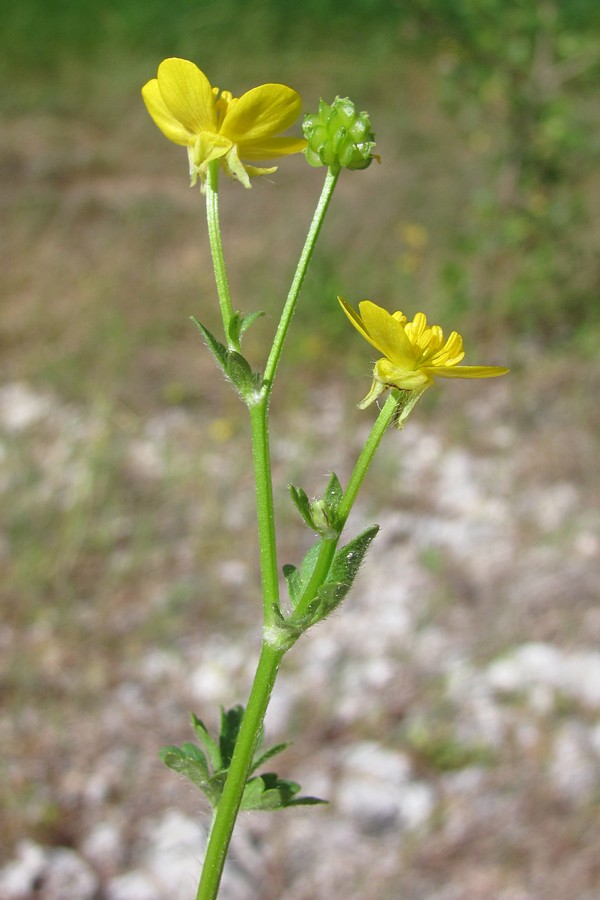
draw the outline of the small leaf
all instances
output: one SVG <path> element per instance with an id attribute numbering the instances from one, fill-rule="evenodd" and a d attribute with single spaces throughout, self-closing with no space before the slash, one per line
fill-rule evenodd
<path id="1" fill-rule="evenodd" d="M 207 762 L 201 750 L 194 745 L 188 744 L 181 747 L 169 746 L 161 749 L 159 756 L 168 767 L 174 771 L 185 776 L 204 792 L 213 805 L 217 804 L 220 794 L 220 789 L 213 784 L 208 772 Z M 192 754 L 188 751 L 193 747 Z"/>
<path id="2" fill-rule="evenodd" d="M 311 625 L 322 620 L 337 608 L 345 598 L 350 589 L 350 585 L 337 582 L 331 582 L 327 581 L 319 590 L 314 602 L 311 605 L 314 615 Z"/>
<path id="3" fill-rule="evenodd" d="M 214 337 L 208 329 L 204 326 L 193 316 L 192 320 L 201 333 L 208 347 L 220 368 L 227 374 L 227 357 L 228 353 L 227 348 Z"/>
<path id="4" fill-rule="evenodd" d="M 262 311 L 255 311 L 255 312 L 244 315 L 241 316 L 239 330 L 239 338 L 241 339 L 246 331 L 260 318 L 266 314 Z"/>
<path id="5" fill-rule="evenodd" d="M 220 737 L 219 741 L 222 761 L 222 768 L 226 770 L 229 766 L 232 758 L 244 713 L 244 706 L 238 705 L 228 710 L 221 709 L 221 720 Z"/>
<path id="6" fill-rule="evenodd" d="M 375 525 L 368 528 L 343 547 L 336 552 L 326 581 L 319 590 L 315 599 L 306 613 L 311 626 L 325 618 L 339 606 L 350 590 L 371 543 L 379 530 L 379 526 Z"/>
<path id="7" fill-rule="evenodd" d="M 223 766 L 221 752 L 218 744 L 209 733 L 204 724 L 199 718 L 192 713 L 191 718 L 192 726 L 198 738 L 203 745 L 207 753 L 213 770 L 218 772 Z"/>
<path id="8" fill-rule="evenodd" d="M 306 493 L 302 488 L 298 488 L 291 484 L 289 486 L 290 494 L 292 501 L 306 524 L 312 531 L 317 531 L 311 513 L 311 503 Z"/>
<path id="9" fill-rule="evenodd" d="M 259 756 L 254 758 L 250 772 L 253 773 L 262 765 L 267 761 L 286 749 L 290 746 L 290 742 L 278 744 L 273 746 L 264 752 Z"/>
<path id="10" fill-rule="evenodd" d="M 225 372 L 237 389 L 241 397 L 245 399 L 250 396 L 255 389 L 257 384 L 257 380 L 248 362 L 243 355 L 233 350 L 226 352 Z"/>
<path id="11" fill-rule="evenodd" d="M 248 780 L 245 788 L 240 808 L 244 810 L 270 810 L 297 805 L 310 805 L 326 802 L 312 797 L 295 797 L 301 786 L 292 781 L 281 779 L 274 773 L 266 773 Z"/>
<path id="12" fill-rule="evenodd" d="M 344 494 L 344 493 L 340 482 L 336 474 L 332 472 L 328 483 L 324 493 L 323 498 L 326 502 L 331 512 L 336 516 Z"/>
<path id="13" fill-rule="evenodd" d="M 338 549 L 334 557 L 328 578 L 328 580 L 346 585 L 349 591 L 368 550 L 379 529 L 378 525 L 368 527 L 342 548 Z"/>
<path id="14" fill-rule="evenodd" d="M 300 573 L 303 588 L 307 585 L 314 570 L 319 556 L 322 542 L 319 541 L 309 549 L 304 558 L 301 564 Z"/>
<path id="15" fill-rule="evenodd" d="M 233 313 L 229 322 L 228 334 L 231 345 L 238 347 L 244 334 L 258 318 L 264 316 L 264 312 L 260 311 L 246 314 L 237 311 Z"/>
<path id="16" fill-rule="evenodd" d="M 295 607 L 302 593 L 302 583 L 300 574 L 297 568 L 290 564 L 285 564 L 283 567 L 283 573 L 288 586 L 288 591 L 292 605 Z"/>

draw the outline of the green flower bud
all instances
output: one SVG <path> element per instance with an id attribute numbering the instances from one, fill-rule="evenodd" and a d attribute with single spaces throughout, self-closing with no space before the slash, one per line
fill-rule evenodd
<path id="1" fill-rule="evenodd" d="M 308 161 L 312 166 L 344 167 L 350 169 L 363 169 L 369 166 L 375 156 L 372 152 L 375 145 L 374 136 L 368 114 L 364 112 L 357 113 L 352 100 L 337 97 L 331 105 L 320 99 L 318 113 L 306 116 L 303 125 L 303 130 L 307 143 L 305 154 Z"/>

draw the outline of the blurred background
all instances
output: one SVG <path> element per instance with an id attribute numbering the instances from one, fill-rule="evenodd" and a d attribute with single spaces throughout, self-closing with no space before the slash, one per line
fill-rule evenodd
<path id="1" fill-rule="evenodd" d="M 352 521 L 354 531 L 376 520 L 383 528 L 345 609 L 289 654 L 267 723 L 270 741 L 294 739 L 278 768 L 330 802 L 330 807 L 242 817 L 223 889 L 224 900 L 300 900 L 351 897 L 457 900 L 597 898 L 600 874 L 597 840 L 600 807 L 599 410 L 600 7 L 595 0 L 308 0 L 297 6 L 272 0 L 111 0 L 22 0 L 5 8 L 0 21 L 2 235 L 0 447 L 2 617 L 0 628 L 0 897 L 4 900 L 173 900 L 192 896 L 208 815 L 201 798 L 158 761 L 158 748 L 190 739 L 190 708 L 214 728 L 219 708 L 245 700 L 258 648 L 258 585 L 248 430 L 243 409 L 217 372 L 189 317 L 219 328 L 201 194 L 188 186 L 186 153 L 162 137 L 143 107 L 139 91 L 167 55 L 193 59 L 217 86 L 238 95 L 261 82 L 285 81 L 301 92 L 305 113 L 340 94 L 370 112 L 382 165 L 342 174 L 301 298 L 273 400 L 273 455 L 282 562 L 299 562 L 310 541 L 286 498 L 290 480 L 316 495 L 331 470 L 347 478 L 374 416 L 355 407 L 369 388 L 372 355 L 338 310 L 336 294 L 428 317 L 464 335 L 468 363 L 510 364 L 511 376 L 488 383 L 444 383 L 426 395 L 404 432 L 388 435 Z M 254 181 L 252 192 L 226 182 L 220 191 L 224 238 L 235 302 L 243 311 L 266 310 L 245 341 L 255 366 L 264 360 L 324 177 L 300 156 L 283 160 L 276 175 Z"/>

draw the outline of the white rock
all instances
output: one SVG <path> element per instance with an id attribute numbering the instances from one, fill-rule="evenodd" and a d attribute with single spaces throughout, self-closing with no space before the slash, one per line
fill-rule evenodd
<path id="1" fill-rule="evenodd" d="M 567 653 L 549 644 L 531 643 L 520 646 L 510 654 L 492 663 L 486 670 L 485 679 L 492 689 L 499 693 L 525 692 L 530 702 L 540 713 L 546 714 L 558 693 L 595 710 L 600 708 L 600 653 L 595 651 Z"/>
<path id="2" fill-rule="evenodd" d="M 153 824 L 149 832 L 149 844 L 144 860 L 144 867 L 151 875 L 154 882 L 162 889 L 164 897 L 170 900 L 189 900 L 196 888 L 200 872 L 206 837 L 205 831 L 197 821 L 176 810 L 167 810 L 162 819 Z"/>
<path id="3" fill-rule="evenodd" d="M 75 851 L 65 848 L 48 851 L 45 871 L 42 876 L 44 900 L 92 900 L 96 895 L 99 884 L 98 877 L 92 868 Z"/>
<path id="4" fill-rule="evenodd" d="M 27 900 L 34 888 L 36 881 L 40 878 L 45 866 L 46 858 L 43 848 L 31 841 L 22 841 L 17 848 L 17 857 L 0 870 L 0 899 L 5 900 Z"/>
<path id="5" fill-rule="evenodd" d="M 425 824 L 433 811 L 435 803 L 433 790 L 424 783 L 411 780 L 411 763 L 406 755 L 384 749 L 374 742 L 364 742 L 352 748 L 347 754 L 344 763 L 344 773 L 338 786 L 336 804 L 342 811 L 356 819 L 358 825 L 368 831 L 377 831 L 396 826 L 412 829 L 418 828 Z"/>
<path id="6" fill-rule="evenodd" d="M 166 900 L 148 874 L 142 871 L 134 870 L 117 877 L 109 881 L 106 887 L 106 894 L 107 900 Z"/>
<path id="7" fill-rule="evenodd" d="M 589 737 L 583 727 L 574 723 L 568 723 L 561 728 L 555 738 L 549 772 L 555 785 L 564 797 L 573 801 L 584 801 L 589 798 L 597 782 L 598 772 L 589 755 L 590 744 Z"/>
<path id="8" fill-rule="evenodd" d="M 82 842 L 80 849 L 85 858 L 91 862 L 96 869 L 106 875 L 115 873 L 122 863 L 125 845 L 123 834 L 117 826 L 108 822 L 99 822 L 88 834 Z"/>
<path id="9" fill-rule="evenodd" d="M 51 413 L 53 404 L 48 398 L 35 392 L 26 385 L 18 382 L 7 385 L 0 390 L 0 424 L 10 432 L 20 432 Z"/>

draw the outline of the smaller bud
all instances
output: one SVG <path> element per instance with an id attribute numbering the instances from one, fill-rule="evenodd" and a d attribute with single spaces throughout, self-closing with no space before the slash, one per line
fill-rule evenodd
<path id="1" fill-rule="evenodd" d="M 311 515 L 315 531 L 328 539 L 339 535 L 339 529 L 337 530 L 333 527 L 334 523 L 334 518 L 329 502 L 324 498 L 312 500 L 310 507 Z"/>
<path id="2" fill-rule="evenodd" d="M 305 154 L 308 162 L 315 167 L 323 165 L 336 168 L 361 169 L 367 168 L 376 156 L 372 152 L 375 144 L 369 116 L 366 112 L 357 113 L 352 101 L 347 98 L 336 97 L 331 105 L 320 99 L 318 113 L 306 116 L 303 125 L 303 130 L 307 143 Z"/>

